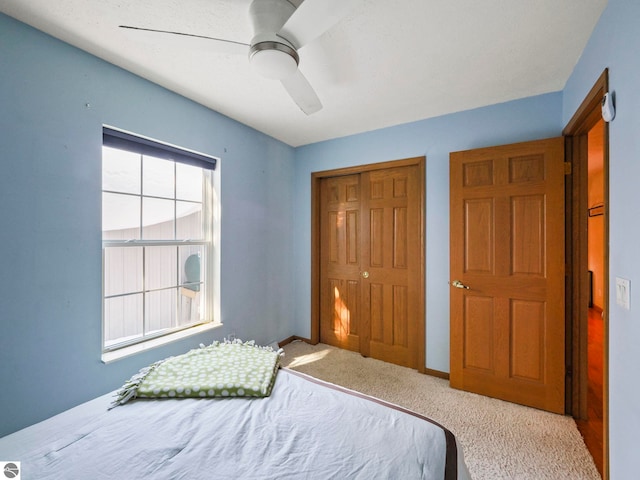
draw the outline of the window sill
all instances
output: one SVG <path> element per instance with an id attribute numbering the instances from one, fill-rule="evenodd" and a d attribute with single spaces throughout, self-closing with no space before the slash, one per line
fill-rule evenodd
<path id="1" fill-rule="evenodd" d="M 101 361 L 106 364 L 116 361 L 129 356 L 133 355 L 182 339 L 214 329 L 221 326 L 221 323 L 210 322 L 205 324 L 182 330 L 178 332 L 153 339 L 137 344 L 121 348 L 117 350 L 103 353 L 101 357 Z"/>

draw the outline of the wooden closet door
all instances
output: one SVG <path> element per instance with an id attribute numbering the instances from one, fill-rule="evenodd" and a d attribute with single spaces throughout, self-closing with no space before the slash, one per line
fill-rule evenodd
<path id="1" fill-rule="evenodd" d="M 362 174 L 362 238 L 362 317 L 363 321 L 361 350 L 362 354 L 403 366 L 418 368 L 418 342 L 425 340 L 419 338 L 419 322 L 425 323 L 420 301 L 421 275 L 422 271 L 420 245 L 421 226 L 420 191 L 420 169 L 416 165 L 366 172 Z"/>
<path id="2" fill-rule="evenodd" d="M 424 368 L 424 303 L 423 206 L 423 163 L 419 162 L 413 165 L 373 169 L 354 174 L 323 178 L 320 187 L 320 342 L 358 352 L 363 355 L 414 368 Z"/>
<path id="3" fill-rule="evenodd" d="M 360 288 L 361 234 L 361 199 L 360 174 L 355 174 L 323 179 L 321 183 L 320 199 L 321 205 L 320 223 L 321 235 L 320 242 L 321 246 L 320 339 L 323 343 L 358 352 L 360 351 L 360 325 L 361 321 L 360 308 L 361 299 Z"/>

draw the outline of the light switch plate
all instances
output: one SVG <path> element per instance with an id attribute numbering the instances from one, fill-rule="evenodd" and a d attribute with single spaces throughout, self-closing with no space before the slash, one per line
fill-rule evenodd
<path id="1" fill-rule="evenodd" d="M 630 309 L 630 281 L 616 276 L 616 303 L 622 307 L 628 310 Z"/>

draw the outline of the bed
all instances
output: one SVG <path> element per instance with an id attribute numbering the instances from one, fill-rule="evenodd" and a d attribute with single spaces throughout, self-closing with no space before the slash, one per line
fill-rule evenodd
<path id="1" fill-rule="evenodd" d="M 470 480 L 460 447 L 451 432 L 431 420 L 397 406 L 313 378 L 286 368 L 279 368 L 268 397 L 137 399 L 110 409 L 114 394 L 105 395 L 20 431 L 0 439 L 0 459 L 8 461 L 20 461 L 22 480 L 73 479 L 316 479 L 425 479 Z"/>

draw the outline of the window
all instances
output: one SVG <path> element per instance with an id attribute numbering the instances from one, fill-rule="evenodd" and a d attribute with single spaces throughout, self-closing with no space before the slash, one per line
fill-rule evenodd
<path id="1" fill-rule="evenodd" d="M 102 156 L 102 233 L 103 255 L 103 351 L 107 352 L 212 321 L 212 276 L 210 268 L 213 244 L 213 171 L 216 159 L 104 127 Z"/>

